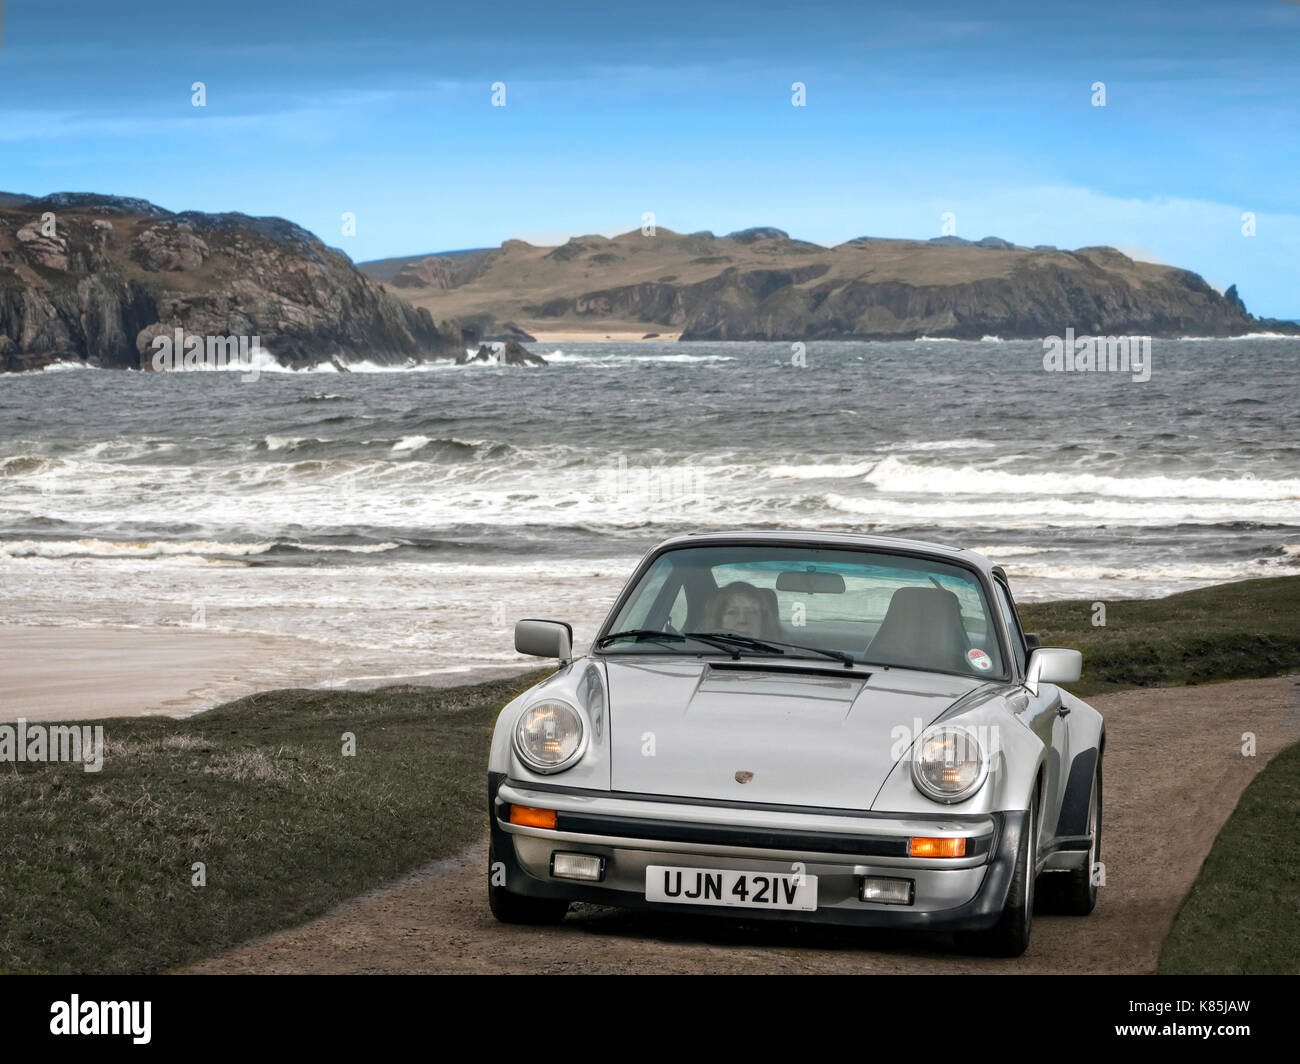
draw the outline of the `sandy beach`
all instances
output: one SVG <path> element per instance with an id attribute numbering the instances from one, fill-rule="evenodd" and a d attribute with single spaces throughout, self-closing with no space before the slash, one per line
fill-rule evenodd
<path id="1" fill-rule="evenodd" d="M 213 633 L 190 629 L 160 630 L 0 625 L 0 721 L 84 720 L 131 716 L 187 716 L 262 690 L 292 686 L 361 689 L 399 683 L 443 686 L 470 683 L 522 671 L 524 667 L 444 670 L 410 675 L 363 675 L 340 667 L 347 655 L 334 656 L 312 641 L 276 635 Z"/>
<path id="2" fill-rule="evenodd" d="M 545 330 L 539 331 L 529 329 L 536 343 L 609 342 L 631 342 L 645 340 L 650 341 L 679 342 L 681 331 L 662 332 L 651 336 L 644 330 L 631 331 L 577 330 Z M 646 327 L 652 331 L 657 327 L 652 325 Z"/>

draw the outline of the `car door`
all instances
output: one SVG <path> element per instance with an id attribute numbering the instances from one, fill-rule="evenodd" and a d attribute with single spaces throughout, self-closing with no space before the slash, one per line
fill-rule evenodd
<path id="1" fill-rule="evenodd" d="M 1063 714 L 1059 688 L 1050 684 L 1040 684 L 1036 695 L 1026 690 L 1029 701 L 1025 716 L 1031 727 L 1048 748 L 1046 779 L 1040 816 L 1039 854 L 1046 853 L 1054 838 L 1063 799 L 1069 761 L 1069 730 Z M 1026 674 L 1029 650 L 1009 586 L 999 577 L 994 580 L 998 604 L 1009 633 L 1012 652 L 1021 676 Z"/>

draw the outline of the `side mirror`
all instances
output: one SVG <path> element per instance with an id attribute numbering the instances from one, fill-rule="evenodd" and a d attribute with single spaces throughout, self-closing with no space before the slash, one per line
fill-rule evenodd
<path id="1" fill-rule="evenodd" d="M 1031 652 L 1028 661 L 1026 685 L 1032 694 L 1037 695 L 1039 683 L 1065 684 L 1078 681 L 1081 675 L 1082 655 L 1079 651 L 1065 648 L 1053 647 L 1041 647 Z"/>
<path id="2" fill-rule="evenodd" d="M 572 627 L 567 623 L 547 620 L 523 619 L 517 622 L 515 628 L 515 650 L 520 653 L 539 657 L 556 658 L 564 665 L 572 660 Z"/>
<path id="3" fill-rule="evenodd" d="M 1031 633 L 1025 632 L 1024 637 L 1025 645 L 1030 651 L 1040 648 L 1042 645 L 1040 638 L 1036 633 Z"/>

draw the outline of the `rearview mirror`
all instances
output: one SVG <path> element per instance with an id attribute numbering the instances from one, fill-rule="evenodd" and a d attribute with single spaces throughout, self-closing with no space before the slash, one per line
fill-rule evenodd
<path id="1" fill-rule="evenodd" d="M 840 574 L 831 572 L 790 570 L 779 572 L 776 583 L 776 590 L 797 592 L 807 594 L 840 594 L 845 592 L 845 582 Z"/>
<path id="2" fill-rule="evenodd" d="M 528 655 L 558 659 L 563 665 L 572 660 L 572 627 L 567 623 L 547 620 L 523 619 L 517 622 L 515 628 L 515 648 L 517 652 Z"/>
<path id="3" fill-rule="evenodd" d="M 1039 683 L 1066 684 L 1078 681 L 1081 675 L 1082 655 L 1078 650 L 1055 647 L 1041 647 L 1032 651 L 1028 660 L 1026 685 L 1035 696 L 1038 692 Z"/>

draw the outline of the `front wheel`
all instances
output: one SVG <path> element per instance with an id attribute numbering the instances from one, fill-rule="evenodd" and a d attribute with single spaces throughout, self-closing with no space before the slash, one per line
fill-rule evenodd
<path id="1" fill-rule="evenodd" d="M 1038 821 L 1037 800 L 1035 796 L 1027 813 L 1024 834 L 1017 853 L 1016 864 L 1005 905 L 998 923 L 987 931 L 962 932 L 955 936 L 958 942 L 969 951 L 989 956 L 1014 957 L 1021 955 L 1028 946 L 1033 916 Z"/>
<path id="2" fill-rule="evenodd" d="M 490 844 L 489 853 L 488 884 L 488 897 L 490 909 L 494 917 L 500 922 L 511 924 L 536 925 L 548 925 L 560 923 L 567 913 L 569 902 L 564 899 L 536 898 L 512 893 L 497 883 L 499 876 L 494 851 Z"/>

